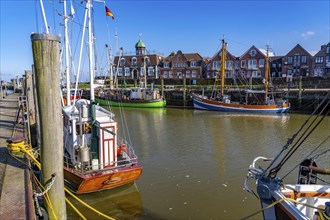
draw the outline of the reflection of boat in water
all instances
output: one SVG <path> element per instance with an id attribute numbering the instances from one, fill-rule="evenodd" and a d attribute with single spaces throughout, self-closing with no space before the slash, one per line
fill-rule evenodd
<path id="1" fill-rule="evenodd" d="M 288 111 L 290 107 L 290 105 L 287 101 L 283 100 L 275 100 L 274 97 L 270 99 L 268 95 L 268 85 L 269 67 L 268 54 L 265 62 L 266 66 L 266 71 L 265 87 L 264 91 L 258 91 L 246 90 L 246 100 L 243 102 L 239 102 L 231 100 L 231 98 L 228 94 L 224 94 L 224 87 L 226 64 L 226 57 L 227 55 L 225 39 L 222 40 L 221 61 L 221 76 L 222 77 L 217 76 L 213 90 L 211 96 L 209 97 L 202 95 L 194 94 L 192 95 L 194 108 L 199 109 L 206 110 L 219 111 L 232 112 L 255 113 L 284 113 Z M 262 92 L 264 95 L 264 102 L 257 102 L 249 100 L 248 97 L 253 94 L 257 94 Z M 217 84 L 221 77 L 221 93 L 216 90 Z"/>
<path id="2" fill-rule="evenodd" d="M 117 220 L 124 219 L 136 219 L 140 217 L 143 213 L 143 206 L 140 193 L 135 183 L 124 185 L 116 188 L 98 192 L 80 195 L 79 194 L 79 198 L 94 208 L 103 213 Z M 68 195 L 68 199 L 75 203 L 77 207 L 87 219 L 95 219 L 95 214 L 93 211 L 86 208 L 81 204 L 76 202 Z M 74 211 L 69 208 L 68 211 L 68 217 L 72 219 L 78 219 L 79 217 Z M 97 219 L 102 219 L 102 217 L 98 215 Z"/>
<path id="3" fill-rule="evenodd" d="M 321 161 L 322 157 L 325 158 L 324 166 L 329 166 L 330 139 L 329 130 L 329 120 L 330 110 L 325 110 L 330 104 L 330 91 L 317 109 L 313 113 L 297 131 L 287 142 L 277 156 L 271 159 L 264 157 L 256 157 L 250 167 L 245 183 L 245 189 L 256 196 L 260 200 L 264 219 L 330 219 L 330 178 L 326 179 L 330 173 L 330 168 L 321 168 L 317 166 L 316 160 Z M 302 154 L 297 162 L 296 166 L 290 167 L 290 170 L 281 178 L 277 176 L 281 170 L 294 153 L 299 152 L 298 148 Z M 297 184 L 284 184 L 284 179 L 294 170 L 299 167 Z M 319 134 L 317 139 L 318 143 L 313 146 L 305 142 L 307 138 L 311 138 L 313 133 Z M 256 166 L 256 162 L 261 161 L 271 161 L 270 165 L 265 169 Z M 248 185 L 248 179 L 257 179 L 256 191 L 251 189 Z M 325 126 L 326 131 L 323 130 L 321 126 Z M 315 113 L 320 110 L 319 114 Z M 307 148 L 300 149 L 305 146 Z M 277 166 L 274 162 L 278 162 Z"/>

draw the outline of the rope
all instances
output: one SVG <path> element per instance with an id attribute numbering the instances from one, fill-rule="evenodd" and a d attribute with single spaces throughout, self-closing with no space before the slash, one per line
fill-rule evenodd
<path id="1" fill-rule="evenodd" d="M 81 212 L 71 203 L 69 199 L 65 198 L 66 201 L 77 214 L 79 215 L 82 220 L 87 220 L 87 218 L 83 216 Z"/>
<path id="2" fill-rule="evenodd" d="M 276 201 L 264 208 L 253 213 L 252 214 L 241 219 L 242 220 L 248 219 L 252 217 L 261 212 L 265 211 L 265 210 L 270 208 L 276 205 L 281 202 L 287 200 L 285 201 L 290 201 L 297 204 L 306 206 L 307 207 L 317 209 L 318 211 L 322 211 L 323 213 L 324 209 L 325 208 L 321 208 L 317 207 L 304 203 L 299 202 L 293 199 L 284 197 L 284 198 L 281 199 Z"/>
<path id="3" fill-rule="evenodd" d="M 75 199 L 82 204 L 91 210 L 100 215 L 106 218 L 107 219 L 114 220 L 114 218 L 111 218 L 111 217 L 104 214 L 100 212 L 80 199 L 72 193 L 66 188 L 65 187 L 65 192 L 66 192 Z"/>
<path id="4" fill-rule="evenodd" d="M 51 210 L 54 216 L 56 220 L 57 218 L 54 211 L 48 196 L 47 192 L 49 191 L 55 180 L 55 175 L 52 176 L 50 183 L 48 183 L 45 189 L 35 176 L 34 172 L 33 175 L 35 179 L 35 180 L 38 184 L 43 190 L 39 190 L 42 192 L 38 193 L 34 192 L 34 199 L 35 199 L 38 212 L 39 215 L 42 216 L 37 198 L 39 196 L 44 196 L 47 203 Z M 37 167 L 41 170 L 41 166 L 40 162 L 36 160 L 32 153 L 28 152 L 33 150 L 32 149 L 29 145 L 25 145 L 23 140 L 22 142 L 16 143 L 15 143 L 13 148 L 13 143 L 9 144 L 8 143 L 8 148 L 12 149 L 14 148 L 15 149 L 19 148 L 22 152 L 26 153 L 35 163 Z M 108 219 L 112 220 L 114 219 L 104 214 L 90 206 L 71 193 L 66 187 L 65 191 L 69 194 L 75 199 L 79 202 L 99 215 L 100 215 Z M 73 208 L 82 219 L 86 219 L 78 210 L 77 208 L 73 207 Z M 26 163 L 17 158 L 11 154 L 10 155 L 23 164 L 29 167 Z M 74 205 L 71 202 L 66 199 L 66 200 L 71 207 Z M 10 148 L 9 146 L 10 144 L 11 146 Z"/>

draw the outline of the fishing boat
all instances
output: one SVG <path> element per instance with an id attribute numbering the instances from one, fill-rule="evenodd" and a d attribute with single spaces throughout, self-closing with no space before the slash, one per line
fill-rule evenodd
<path id="1" fill-rule="evenodd" d="M 160 96 L 160 91 L 155 89 L 135 88 L 131 88 L 127 90 L 103 90 L 99 96 L 96 96 L 96 102 L 103 106 L 124 107 L 148 108 L 162 108 L 166 106 L 166 100 Z"/>
<path id="2" fill-rule="evenodd" d="M 264 219 L 330 219 L 330 178 L 326 179 L 326 175 L 330 175 L 330 169 L 319 167 L 316 162 L 321 162 L 323 157 L 325 166 L 329 166 L 330 138 L 329 131 L 330 95 L 330 91 L 326 97 L 322 102 L 321 107 L 317 109 L 292 136 L 274 158 L 269 158 L 261 156 L 255 158 L 250 166 L 245 182 L 245 190 L 253 194 L 260 200 L 261 206 L 261 210 L 252 214 L 245 219 L 253 217 L 256 214 L 262 212 Z M 306 154 L 302 156 L 298 154 L 299 161 L 294 160 L 297 164 L 293 168 L 290 165 L 288 173 L 283 175 L 282 177 L 278 177 L 279 172 L 294 154 L 298 152 Z M 298 175 L 296 184 L 285 183 L 284 179 L 293 171 L 297 169 Z M 312 132 L 325 137 L 316 137 L 319 142 L 317 145 L 312 147 L 308 141 L 311 137 Z M 270 164 L 265 169 L 256 163 L 261 164 L 261 161 L 270 161 Z M 249 180 L 256 180 L 256 190 L 249 187 Z M 315 112 L 323 108 L 318 114 Z M 328 130 L 325 133 L 324 128 Z"/>
<path id="3" fill-rule="evenodd" d="M 288 111 L 290 107 L 290 105 L 287 101 L 283 100 L 275 100 L 274 98 L 270 99 L 268 96 L 268 81 L 269 71 L 268 52 L 267 50 L 266 69 L 265 90 L 261 91 L 245 90 L 246 98 L 245 102 L 239 102 L 231 100 L 230 96 L 224 93 L 225 70 L 226 56 L 226 44 L 223 38 L 222 42 L 221 57 L 221 77 L 219 76 L 216 77 L 214 87 L 212 92 L 210 96 L 206 96 L 197 94 L 192 94 L 194 108 L 199 109 L 205 110 L 222 111 L 233 112 L 256 113 L 284 113 Z M 249 102 L 248 96 L 253 93 L 264 93 L 265 100 L 261 103 Z M 221 79 L 221 93 L 217 92 L 217 87 L 219 79 Z"/>
<path id="4" fill-rule="evenodd" d="M 113 188 L 133 182 L 139 178 L 142 172 L 142 168 L 138 163 L 137 157 L 133 149 L 131 144 L 119 136 L 118 131 L 118 125 L 114 113 L 96 104 L 94 90 L 94 81 L 93 48 L 93 39 L 91 15 L 92 1 L 86 1 L 86 14 L 84 22 L 84 27 L 86 27 L 86 20 L 88 20 L 88 40 L 90 87 L 90 100 L 82 99 L 74 100 L 72 105 L 69 101 L 62 109 L 63 116 L 64 134 L 64 177 L 66 186 L 71 190 L 77 194 L 89 193 L 103 190 Z M 71 84 L 67 83 L 68 92 Z"/>
<path id="5" fill-rule="evenodd" d="M 115 76 L 113 76 L 112 60 L 110 57 L 110 66 L 109 70 L 110 74 L 110 89 L 101 89 L 98 93 L 95 100 L 99 104 L 104 106 L 123 107 L 151 108 L 161 108 L 166 106 L 166 99 L 161 95 L 161 91 L 153 86 L 153 84 L 149 87 L 147 87 L 146 72 L 147 72 L 146 67 L 146 62 L 147 58 L 143 56 L 143 65 L 144 73 L 142 78 L 138 87 L 119 89 L 117 80 L 118 70 L 118 64 L 117 69 Z M 118 60 L 121 60 L 122 48 L 121 49 L 120 55 Z M 116 85 L 115 89 L 113 85 L 114 80 Z"/>

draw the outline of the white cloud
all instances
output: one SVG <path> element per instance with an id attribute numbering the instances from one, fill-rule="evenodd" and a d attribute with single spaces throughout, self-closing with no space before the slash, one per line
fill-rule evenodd
<path id="1" fill-rule="evenodd" d="M 301 38 L 302 37 L 306 40 L 310 38 L 311 36 L 315 35 L 315 32 L 311 31 L 307 31 L 307 32 L 301 34 Z"/>

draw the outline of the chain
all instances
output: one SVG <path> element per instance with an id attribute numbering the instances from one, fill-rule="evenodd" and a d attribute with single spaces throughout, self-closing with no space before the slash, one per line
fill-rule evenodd
<path id="1" fill-rule="evenodd" d="M 53 174 L 51 178 L 51 181 L 46 185 L 46 189 L 42 192 L 40 193 L 36 193 L 36 191 L 33 192 L 34 196 L 34 201 L 35 199 L 36 206 L 39 216 L 42 216 L 42 212 L 41 212 L 38 200 L 38 197 L 43 196 L 50 190 L 54 183 L 56 178 L 55 174 Z"/>

